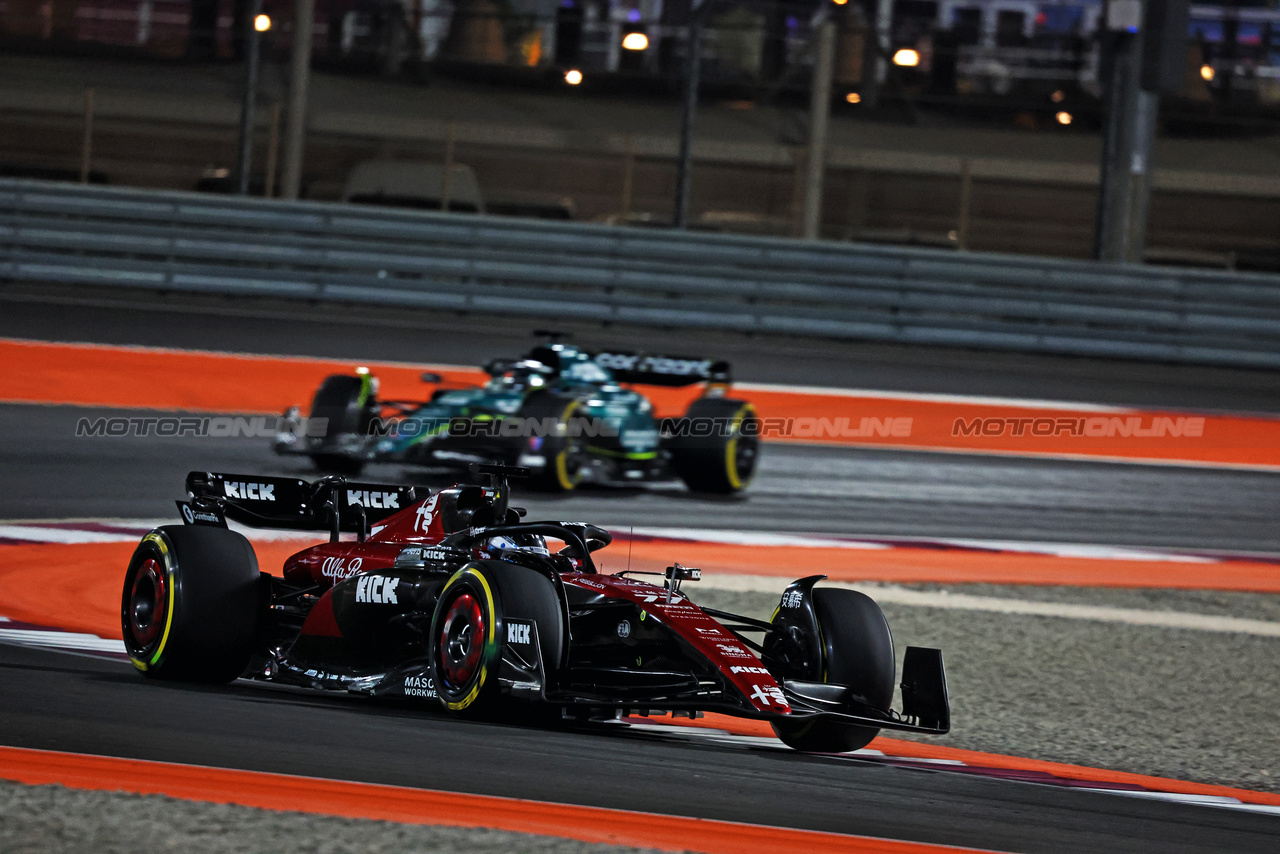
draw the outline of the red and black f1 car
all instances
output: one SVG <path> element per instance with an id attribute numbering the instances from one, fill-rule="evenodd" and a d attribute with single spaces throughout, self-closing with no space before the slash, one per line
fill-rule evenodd
<path id="1" fill-rule="evenodd" d="M 801 750 L 837 752 L 862 748 L 882 729 L 942 734 L 949 730 L 949 702 L 940 650 L 907 647 L 902 676 L 902 712 L 891 710 L 896 664 L 889 626 L 875 601 L 853 590 L 817 587 L 818 574 L 787 586 L 769 623 L 693 604 L 681 584 L 698 579 L 698 570 L 673 564 L 660 584 L 598 571 L 593 555 L 612 541 L 607 530 L 582 522 L 522 522 L 523 511 L 509 506 L 507 478 L 524 472 L 503 466 L 480 466 L 488 485 L 460 485 L 429 494 L 422 488 L 351 482 L 335 476 L 312 483 L 296 479 L 193 472 L 186 478 L 189 500 L 178 503 L 186 524 L 159 527 L 142 538 L 128 566 L 122 596 L 123 635 L 133 665 L 147 677 L 224 683 L 238 677 L 393 698 L 419 698 L 458 714 L 532 715 L 537 707 L 559 711 L 569 719 L 669 713 L 692 717 L 709 710 L 769 721 L 784 743 Z M 260 572 L 249 540 L 226 526 L 228 519 L 252 526 L 330 531 L 329 541 L 304 549 L 285 561 L 282 578 Z"/>

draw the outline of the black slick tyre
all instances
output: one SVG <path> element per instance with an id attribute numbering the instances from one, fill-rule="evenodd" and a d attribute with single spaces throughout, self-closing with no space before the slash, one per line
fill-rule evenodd
<path id="1" fill-rule="evenodd" d="M 579 402 L 573 398 L 550 392 L 536 392 L 528 397 L 518 415 L 540 425 L 523 443 L 521 454 L 543 458 L 543 465 L 532 468 L 532 474 L 528 482 L 530 486 L 543 492 L 568 493 L 576 489 L 581 480 L 585 448 L 580 429 Z"/>
<path id="2" fill-rule="evenodd" d="M 499 671 L 504 648 L 510 643 L 520 659 L 531 662 L 535 658 L 534 639 L 536 635 L 536 658 L 542 662 L 544 678 L 559 668 L 565 647 L 561 604 L 552 581 L 536 571 L 501 561 L 476 561 L 462 568 L 449 579 L 440 595 L 433 618 L 429 647 L 433 682 L 441 703 L 448 711 L 465 716 L 491 716 L 505 708 L 507 699 L 500 694 Z M 518 623 L 535 627 L 527 631 L 511 629 Z"/>
<path id="3" fill-rule="evenodd" d="M 127 652 L 136 669 L 148 677 L 197 682 L 226 683 L 243 674 L 255 649 L 263 607 L 261 576 L 253 549 L 243 535 L 220 527 L 175 525 L 157 528 L 142 538 L 130 561 L 123 586 L 121 608 L 122 629 Z"/>
<path id="4" fill-rule="evenodd" d="M 886 618 L 873 599 L 857 591 L 831 588 L 820 588 L 813 591 L 814 603 L 820 626 L 823 663 L 821 681 L 850 686 L 859 700 L 880 711 L 889 711 L 893 696 L 896 668 L 892 637 Z M 847 752 L 865 747 L 879 733 L 879 728 L 860 726 L 819 718 L 819 719 L 773 722 L 774 731 L 783 742 L 796 750 L 816 752 Z"/>
<path id="5" fill-rule="evenodd" d="M 377 400 L 372 388 L 373 380 L 369 374 L 356 375 L 331 375 L 325 379 L 313 397 L 310 413 L 310 419 L 326 418 L 327 425 L 321 448 L 333 443 L 343 436 L 367 436 L 370 426 L 378 411 Z M 352 476 L 358 475 L 364 466 L 362 461 L 340 453 L 321 450 L 309 455 L 317 468 L 323 471 Z"/>
<path id="6" fill-rule="evenodd" d="M 692 403 L 685 416 L 688 433 L 673 440 L 671 467 L 691 491 L 717 494 L 734 494 L 746 488 L 754 475 L 759 452 L 759 422 L 753 406 L 747 402 L 721 398 L 700 398 Z"/>

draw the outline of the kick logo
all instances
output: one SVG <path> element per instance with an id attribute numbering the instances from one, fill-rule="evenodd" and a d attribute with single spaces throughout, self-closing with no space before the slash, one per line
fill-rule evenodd
<path id="1" fill-rule="evenodd" d="M 757 666 L 731 666 L 731 674 L 746 673 L 764 675 L 768 675 L 769 672 L 766 668 Z"/>
<path id="2" fill-rule="evenodd" d="M 275 501 L 273 492 L 274 484 L 235 482 L 223 481 L 224 491 L 227 497 L 244 500 Z"/>
<path id="3" fill-rule="evenodd" d="M 527 644 L 531 643 L 531 626 L 526 624 L 507 622 L 507 643 Z"/>
<path id="4" fill-rule="evenodd" d="M 381 576 L 364 576 L 357 582 L 356 599 L 357 603 L 386 604 L 398 604 L 396 592 L 400 579 Z"/>
<path id="5" fill-rule="evenodd" d="M 376 509 L 400 509 L 398 492 L 375 491 L 365 490 L 348 490 L 346 492 L 348 506 L 360 505 L 367 508 Z"/>

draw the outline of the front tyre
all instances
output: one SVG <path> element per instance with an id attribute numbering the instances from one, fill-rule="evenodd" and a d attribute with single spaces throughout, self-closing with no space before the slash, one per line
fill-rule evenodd
<path id="1" fill-rule="evenodd" d="M 746 488 L 754 475 L 759 452 L 759 421 L 753 406 L 743 401 L 705 397 L 692 402 L 684 420 L 687 433 L 674 441 L 672 447 L 672 468 L 691 491 L 720 494 L 734 494 Z"/>
<path id="2" fill-rule="evenodd" d="M 499 672 L 504 646 L 513 642 L 521 660 L 533 660 L 531 645 L 535 634 L 544 678 L 559 667 L 565 648 L 561 603 L 551 579 L 531 569 L 501 561 L 483 561 L 470 564 L 452 575 L 439 596 L 432 623 L 429 651 L 433 678 L 438 696 L 448 711 L 469 716 L 487 716 L 501 710 L 504 699 L 500 693 Z M 508 638 L 507 622 L 514 620 L 530 623 L 536 628 L 527 633 L 515 632 Z"/>
<path id="3" fill-rule="evenodd" d="M 805 678 L 820 676 L 819 681 L 850 686 L 860 700 L 880 711 L 888 711 L 892 702 L 896 670 L 892 636 L 885 616 L 873 599 L 857 591 L 832 588 L 818 588 L 812 594 L 819 625 L 823 661 L 821 674 L 808 674 Z M 846 752 L 863 748 L 879 734 L 879 728 L 853 725 L 835 720 L 819 718 L 793 721 L 781 720 L 773 722 L 774 731 L 785 744 L 797 750 L 816 752 Z"/>
<path id="4" fill-rule="evenodd" d="M 143 537 L 129 563 L 122 594 L 121 611 L 123 637 L 128 655 L 136 668 L 148 677 L 197 682 L 226 683 L 243 674 L 253 653 L 263 611 L 259 568 L 252 547 L 241 534 L 217 527 L 175 525 L 159 527 Z"/>
<path id="5" fill-rule="evenodd" d="M 541 465 L 531 467 L 530 486 L 545 492 L 568 493 L 576 489 L 582 479 L 586 450 L 582 436 L 583 419 L 579 412 L 581 404 L 574 398 L 543 391 L 532 394 L 527 398 L 519 413 L 520 417 L 537 427 L 524 443 L 521 458 L 541 458 Z"/>

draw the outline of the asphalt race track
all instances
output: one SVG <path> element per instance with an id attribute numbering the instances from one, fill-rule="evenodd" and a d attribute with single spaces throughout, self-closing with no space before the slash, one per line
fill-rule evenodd
<path id="1" fill-rule="evenodd" d="M 1280 819 L 1269 815 L 794 753 L 781 748 L 727 746 L 600 725 L 580 729 L 517 727 L 456 721 L 433 712 L 243 683 L 217 689 L 145 682 L 124 663 L 0 645 L 0 744 L 278 772 L 1026 852 L 1132 851 L 1169 852 L 1280 850 Z M 1280 551 L 1280 474 L 1170 467 L 769 445 L 752 491 L 742 499 L 706 502 L 678 488 L 592 491 L 563 500 L 523 497 L 533 516 L 586 518 L 604 524 L 1027 540 L 1242 551 Z M 0 404 L 0 519 L 171 518 L 189 469 L 313 475 L 306 462 L 274 457 L 263 439 L 76 438 L 76 421 L 108 410 Z M 1032 395 L 1168 406 L 1263 410 L 1277 408 L 1270 375 L 1140 366 L 1101 367 L 1085 361 L 1039 362 L 1041 374 L 1009 357 L 972 356 L 971 371 L 949 371 L 944 356 L 922 357 L 908 377 L 885 350 L 857 371 L 837 364 L 821 377 L 805 376 L 798 367 L 823 349 L 816 343 L 789 362 L 746 353 L 753 345 L 738 341 L 742 379 Z M 123 309 L 6 303 L 0 335 L 219 349 L 468 363 L 523 349 L 529 339 L 513 334 L 478 341 L 443 331 L 419 352 L 403 353 L 398 345 L 419 330 L 402 327 L 379 343 L 373 325 L 299 324 L 188 311 L 134 312 Z M 403 478 L 398 468 L 373 466 L 368 478 Z"/>
<path id="2" fill-rule="evenodd" d="M 721 500 L 694 497 L 678 484 L 634 489 L 601 488 L 563 499 L 516 494 L 536 518 L 584 518 L 618 529 L 633 525 L 900 536 L 986 538 L 1249 551 L 1280 551 L 1280 474 L 1159 466 L 1130 465 L 771 444 L 763 450 L 759 474 L 745 497 Z M 0 490 L 0 518 L 176 518 L 173 500 L 184 497 L 185 475 L 190 469 L 318 477 L 308 460 L 273 455 L 267 439 L 236 438 L 76 437 L 79 419 L 129 412 L 57 406 L 0 405 L 0 465 L 20 490 Z M 416 472 L 392 465 L 373 465 L 362 477 L 438 485 L 454 483 L 456 474 Z"/>
<path id="3" fill-rule="evenodd" d="M 143 682 L 126 664 L 0 646 L 4 682 L 23 687 L 0 695 L 6 745 L 239 768 L 608 807 L 1025 852 L 1136 851 L 1169 852 L 1274 850 L 1280 839 L 1275 817 L 1047 787 L 901 769 L 772 749 L 720 747 L 626 734 L 599 725 L 585 732 L 513 727 L 450 720 L 434 713 L 377 705 L 357 699 L 320 697 L 248 683 L 209 688 Z"/>

